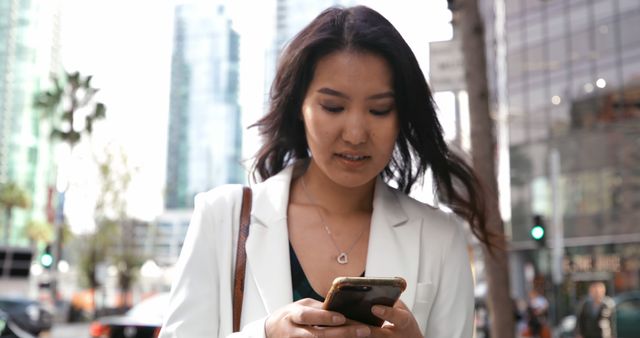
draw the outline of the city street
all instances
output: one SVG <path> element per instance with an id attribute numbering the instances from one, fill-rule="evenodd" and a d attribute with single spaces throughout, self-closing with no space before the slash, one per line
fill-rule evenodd
<path id="1" fill-rule="evenodd" d="M 75 323 L 71 324 L 61 323 L 55 325 L 52 331 L 49 335 L 42 335 L 42 337 L 49 338 L 89 338 L 89 323 Z"/>
<path id="2" fill-rule="evenodd" d="M 307 298 L 329 298 L 334 278 L 358 276 L 401 277 L 406 281 L 389 280 L 395 296 L 400 292 L 418 326 L 401 336 L 457 337 L 454 331 L 474 332 L 474 338 L 640 337 L 640 0 L 545 1 L 541 0 L 415 0 L 126 1 L 80 0 L 0 0 L 0 338 L 87 338 L 113 336 L 156 337 L 165 322 L 165 335 L 176 336 L 194 330 L 213 336 L 231 331 L 238 316 L 249 324 L 289 302 Z M 380 281 L 361 279 L 357 297 L 373 296 Z M 242 336 L 259 336 L 260 326 L 247 325 Z M 236 285 L 245 289 L 238 309 Z M 187 315 L 200 319 L 180 326 Z"/>

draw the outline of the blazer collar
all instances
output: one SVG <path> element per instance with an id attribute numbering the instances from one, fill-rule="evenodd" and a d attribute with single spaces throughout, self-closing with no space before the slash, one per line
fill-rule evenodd
<path id="1" fill-rule="evenodd" d="M 288 166 L 278 174 L 255 186 L 253 190 L 253 196 L 250 229 L 246 244 L 247 260 L 247 276 L 252 276 L 266 310 L 270 313 L 292 302 L 293 296 L 291 278 L 287 221 L 287 209 L 289 198 L 290 183 L 293 173 L 294 166 Z"/>
<path id="2" fill-rule="evenodd" d="M 408 217 L 401 205 L 397 195 L 379 176 L 376 181 L 376 186 L 375 186 L 373 203 L 372 226 L 375 220 L 386 226 L 393 227 L 404 224 L 408 219 Z"/>
<path id="3" fill-rule="evenodd" d="M 279 173 L 254 187 L 252 217 L 250 232 L 246 245 L 249 267 L 266 308 L 269 313 L 291 302 L 293 298 L 289 257 L 289 243 L 287 225 L 287 213 L 290 185 L 296 165 L 290 165 Z M 393 191 L 382 179 L 378 177 L 375 188 L 366 271 L 367 276 L 381 277 L 388 276 L 400 276 L 406 279 L 408 286 L 402 297 L 407 306 L 412 307 L 418 275 L 421 222 L 409 218 L 399 199 L 398 193 Z"/>
<path id="4" fill-rule="evenodd" d="M 422 223 L 420 217 L 410 218 L 400 200 L 407 197 L 388 186 L 382 179 L 378 178 L 375 189 L 366 268 L 365 276 L 378 277 L 403 277 L 407 283 L 407 288 L 400 297 L 410 310 L 414 302 L 418 277 L 420 254 L 420 244 Z"/>
<path id="5" fill-rule="evenodd" d="M 289 197 L 290 185 L 294 170 L 295 165 L 289 165 L 280 172 L 261 183 L 256 185 L 253 192 L 253 206 L 251 214 L 262 226 L 268 227 L 284 219 L 286 220 Z"/>
<path id="6" fill-rule="evenodd" d="M 257 219 L 262 225 L 267 227 L 272 224 L 286 218 L 288 205 L 290 186 L 294 171 L 298 164 L 288 166 L 280 172 L 257 186 L 254 192 L 253 207 L 251 215 Z M 408 218 L 400 204 L 398 198 L 389 186 L 378 176 L 375 188 L 373 206 L 375 216 L 375 210 L 379 211 L 377 216 L 381 218 L 381 223 L 394 227 L 404 223 Z"/>

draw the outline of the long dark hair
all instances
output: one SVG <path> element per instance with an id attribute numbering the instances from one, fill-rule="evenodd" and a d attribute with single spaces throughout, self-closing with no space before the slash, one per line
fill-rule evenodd
<path id="1" fill-rule="evenodd" d="M 392 24 L 377 12 L 364 6 L 346 8 L 333 7 L 324 11 L 293 38 L 280 57 L 275 78 L 271 88 L 269 112 L 255 124 L 265 142 L 257 154 L 254 165 L 254 179 L 256 171 L 263 180 L 276 174 L 293 161 L 309 157 L 303 122 L 299 117 L 303 101 L 314 73 L 316 63 L 324 56 L 336 51 L 347 50 L 373 53 L 386 59 L 393 72 L 393 87 L 400 128 L 394 152 L 388 165 L 381 174 L 386 181 L 395 181 L 401 191 L 409 193 L 413 184 L 422 179 L 427 169 L 432 169 L 438 195 L 454 212 L 468 221 L 474 234 L 485 244 L 490 244 L 492 235 L 486 228 L 485 202 L 479 180 L 469 165 L 460 157 L 450 151 L 443 137 L 442 128 L 437 118 L 434 102 L 429 88 L 413 52 Z"/>

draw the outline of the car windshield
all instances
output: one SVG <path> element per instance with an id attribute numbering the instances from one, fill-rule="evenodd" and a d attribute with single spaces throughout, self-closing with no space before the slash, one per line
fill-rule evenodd
<path id="1" fill-rule="evenodd" d="M 25 299 L 13 298 L 2 298 L 4 299 L 0 299 L 0 308 L 10 308 L 22 305 L 26 305 L 32 303 L 36 303 L 33 301 Z"/>
<path id="2" fill-rule="evenodd" d="M 169 293 L 161 293 L 150 297 L 143 300 L 137 304 L 126 313 L 125 315 L 140 318 L 161 318 L 167 309 L 169 304 Z"/>

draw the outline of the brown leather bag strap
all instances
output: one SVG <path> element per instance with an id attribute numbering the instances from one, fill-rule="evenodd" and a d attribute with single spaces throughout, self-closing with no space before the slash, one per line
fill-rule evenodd
<path id="1" fill-rule="evenodd" d="M 245 246 L 249 233 L 252 196 L 252 190 L 248 187 L 243 187 L 243 191 L 241 212 L 236 254 L 235 274 L 233 294 L 233 332 L 239 332 L 243 301 L 244 285 L 246 265 L 246 251 Z"/>

